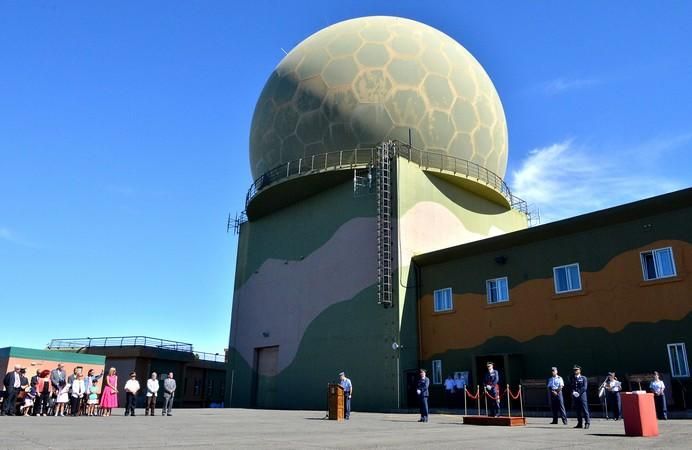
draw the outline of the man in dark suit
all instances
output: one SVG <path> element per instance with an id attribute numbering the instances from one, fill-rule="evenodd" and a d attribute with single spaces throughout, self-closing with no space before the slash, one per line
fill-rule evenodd
<path id="1" fill-rule="evenodd" d="M 428 422 L 429 409 L 428 406 L 429 388 L 430 380 L 426 376 L 426 370 L 421 368 L 419 372 L 420 376 L 419 380 L 417 382 L 417 387 L 416 391 L 418 396 L 420 408 L 420 413 L 421 417 L 419 422 Z"/>
<path id="2" fill-rule="evenodd" d="M 21 369 L 21 365 L 15 365 L 13 371 L 7 373 L 4 378 L 3 383 L 6 391 L 6 395 L 3 404 L 3 411 L 5 415 L 11 416 L 15 415 L 16 409 L 16 401 L 17 395 L 22 385 L 22 377 L 20 373 Z"/>
<path id="3" fill-rule="evenodd" d="M 494 369 L 494 362 L 487 362 L 486 366 L 488 371 L 484 377 L 484 382 L 486 393 L 493 397 L 488 402 L 488 416 L 493 417 L 498 417 L 500 408 L 499 385 L 500 376 L 498 371 Z"/>
<path id="4" fill-rule="evenodd" d="M 587 395 L 588 383 L 587 378 L 581 375 L 581 366 L 575 365 L 573 369 L 574 371 L 574 376 L 572 379 L 572 392 L 574 405 L 577 417 L 577 425 L 573 428 L 583 428 L 588 429 L 590 426 L 590 418 L 587 400 Z"/>

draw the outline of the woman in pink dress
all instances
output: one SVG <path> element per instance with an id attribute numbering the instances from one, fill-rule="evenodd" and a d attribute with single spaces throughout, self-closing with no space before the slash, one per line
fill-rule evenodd
<path id="1" fill-rule="evenodd" d="M 118 408 L 117 387 L 117 374 L 115 368 L 111 367 L 105 380 L 100 406 L 104 416 L 111 416 L 112 408 Z"/>

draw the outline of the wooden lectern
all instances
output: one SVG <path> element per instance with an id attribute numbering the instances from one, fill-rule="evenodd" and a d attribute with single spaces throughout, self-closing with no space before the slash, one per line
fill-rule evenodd
<path id="1" fill-rule="evenodd" d="M 344 420 L 344 389 L 338 384 L 328 384 L 328 420 Z"/>

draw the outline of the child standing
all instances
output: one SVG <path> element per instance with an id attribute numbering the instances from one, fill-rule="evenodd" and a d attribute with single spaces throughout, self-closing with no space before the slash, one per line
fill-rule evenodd
<path id="1" fill-rule="evenodd" d="M 56 402 L 55 407 L 55 416 L 65 416 L 65 406 L 69 400 L 69 390 L 70 384 L 66 384 L 60 388 L 57 394 Z"/>
<path id="2" fill-rule="evenodd" d="M 21 406 L 20 411 L 24 416 L 28 416 L 30 410 L 34 404 L 34 400 L 37 394 L 36 387 L 32 386 L 27 392 L 24 400 L 24 404 Z"/>
<path id="3" fill-rule="evenodd" d="M 92 385 L 88 389 L 87 412 L 87 416 L 95 416 L 95 408 L 98 403 L 98 396 L 97 392 L 98 388 L 97 386 L 98 382 L 98 379 L 92 379 Z"/>

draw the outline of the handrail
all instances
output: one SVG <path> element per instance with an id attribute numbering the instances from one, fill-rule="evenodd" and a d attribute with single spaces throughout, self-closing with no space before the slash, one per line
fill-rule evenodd
<path id="1" fill-rule="evenodd" d="M 225 354 L 194 351 L 193 344 L 145 336 L 119 336 L 121 337 L 70 338 L 52 339 L 47 348 L 50 350 L 76 350 L 94 347 L 132 347 L 139 346 L 155 348 L 188 353 L 192 353 L 196 359 L 218 362 L 225 362 Z"/>
<path id="2" fill-rule="evenodd" d="M 246 195 L 246 209 L 252 199 L 265 189 L 276 183 L 292 177 L 335 170 L 351 169 L 375 164 L 375 148 L 362 148 L 336 151 L 313 155 L 284 163 L 264 173 L 253 182 Z M 527 204 L 524 200 L 512 194 L 509 187 L 500 176 L 480 165 L 471 161 L 443 154 L 420 150 L 399 141 L 393 141 L 398 155 L 427 170 L 434 169 L 476 179 L 497 191 L 507 199 L 511 207 L 525 214 L 530 215 Z"/>

